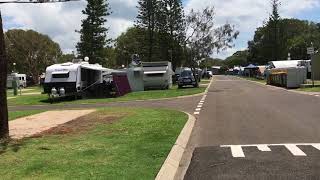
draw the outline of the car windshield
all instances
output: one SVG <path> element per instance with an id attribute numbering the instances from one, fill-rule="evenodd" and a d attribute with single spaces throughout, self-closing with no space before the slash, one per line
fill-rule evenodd
<path id="1" fill-rule="evenodd" d="M 190 71 L 184 71 L 181 73 L 181 77 L 187 77 L 192 76 L 192 72 Z"/>

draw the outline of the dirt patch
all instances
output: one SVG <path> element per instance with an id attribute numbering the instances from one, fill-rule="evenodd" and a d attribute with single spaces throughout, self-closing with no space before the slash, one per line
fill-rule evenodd
<path id="1" fill-rule="evenodd" d="M 69 122 L 81 117 L 84 116 L 88 115 L 96 111 L 97 110 L 61 110 L 59 111 L 50 111 L 30 116 L 17 119 L 9 122 L 10 132 L 10 137 L 14 139 L 22 139 L 28 137 L 34 136 L 34 135 L 42 132 Z"/>
<path id="2" fill-rule="evenodd" d="M 81 134 L 90 130 L 96 127 L 97 125 L 102 124 L 112 124 L 120 119 L 126 115 L 111 115 L 100 113 L 93 113 L 88 115 L 87 115 L 68 122 L 64 124 L 58 126 L 34 135 L 30 137 L 33 138 L 40 138 L 45 136 L 54 135 L 77 134 Z"/>

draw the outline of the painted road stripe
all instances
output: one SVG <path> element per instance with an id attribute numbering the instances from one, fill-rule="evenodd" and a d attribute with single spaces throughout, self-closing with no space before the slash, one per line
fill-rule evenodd
<path id="1" fill-rule="evenodd" d="M 232 154 L 233 157 L 238 158 L 245 157 L 244 153 L 241 146 L 230 146 Z"/>
<path id="2" fill-rule="evenodd" d="M 258 145 L 257 148 L 261 151 L 265 152 L 269 152 L 272 150 L 266 145 Z"/>
<path id="3" fill-rule="evenodd" d="M 194 110 L 198 111 L 201 111 L 201 108 L 197 108 Z"/>
<path id="4" fill-rule="evenodd" d="M 201 113 L 199 112 L 194 112 L 194 115 L 199 115 Z"/>
<path id="5" fill-rule="evenodd" d="M 291 144 L 288 144 L 284 146 L 295 156 L 307 156 L 302 150 L 295 145 Z"/>
<path id="6" fill-rule="evenodd" d="M 320 150 L 320 144 L 316 144 L 312 145 L 313 147 L 319 150 Z"/>
<path id="7" fill-rule="evenodd" d="M 202 108 L 204 106 L 202 105 L 198 105 L 197 108 Z"/>
<path id="8" fill-rule="evenodd" d="M 245 157 L 244 153 L 242 148 L 249 147 L 257 147 L 258 149 L 259 150 L 265 152 L 269 152 L 271 151 L 270 147 L 279 146 L 283 146 L 287 148 L 289 152 L 295 156 L 308 156 L 297 146 L 312 146 L 318 150 L 320 150 L 320 143 L 298 143 L 296 144 L 260 144 L 242 145 L 222 145 L 219 147 L 224 148 L 231 148 L 231 150 L 233 157 L 237 158 L 238 157 Z"/>

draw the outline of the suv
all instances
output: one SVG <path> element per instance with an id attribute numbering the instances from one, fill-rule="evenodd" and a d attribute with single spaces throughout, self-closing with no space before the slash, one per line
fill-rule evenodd
<path id="1" fill-rule="evenodd" d="M 197 87 L 197 84 L 196 79 L 195 79 L 191 70 L 185 70 L 183 71 L 182 71 L 178 80 L 178 87 L 181 88 L 184 86 L 191 85 L 194 87 Z"/>

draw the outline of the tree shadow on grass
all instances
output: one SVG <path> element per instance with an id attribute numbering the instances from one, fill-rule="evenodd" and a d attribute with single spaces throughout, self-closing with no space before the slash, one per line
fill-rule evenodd
<path id="1" fill-rule="evenodd" d="M 21 147 L 25 145 L 25 141 L 23 140 L 16 140 L 11 138 L 8 138 L 0 140 L 0 155 L 3 154 L 9 150 L 13 151 L 14 152 L 18 152 L 21 148 Z"/>

